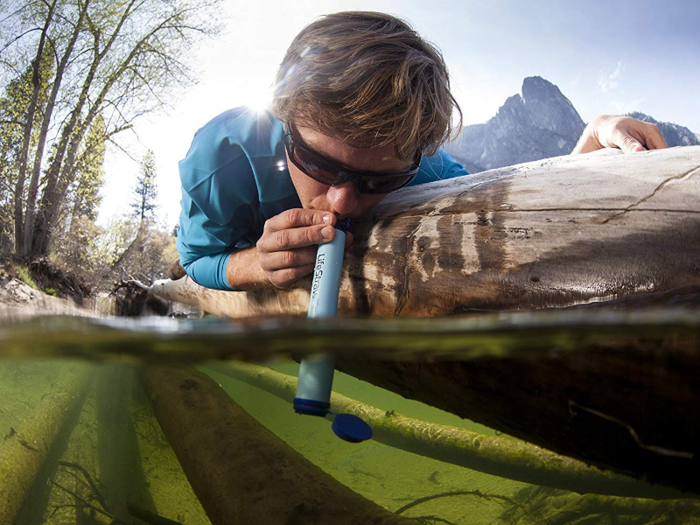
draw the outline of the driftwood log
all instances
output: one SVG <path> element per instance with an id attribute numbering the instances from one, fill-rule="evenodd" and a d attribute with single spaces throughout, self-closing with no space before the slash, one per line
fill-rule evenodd
<path id="1" fill-rule="evenodd" d="M 700 285 L 700 145 L 625 155 L 611 151 L 545 160 L 427 185 L 407 188 L 388 196 L 368 219 L 358 220 L 352 228 L 356 240 L 347 252 L 338 315 L 409 316 L 430 317 L 478 310 L 535 309 L 602 301 L 633 293 L 668 290 L 691 284 Z M 286 292 L 270 291 L 233 294 L 202 289 L 186 277 L 176 281 L 158 281 L 151 290 L 164 299 L 196 305 L 211 313 L 232 317 L 248 317 L 275 314 L 305 314 L 308 307 L 308 282 Z"/>
<path id="2" fill-rule="evenodd" d="M 365 404 L 334 392 L 331 397 L 331 412 L 355 414 L 369 424 L 373 431 L 373 440 L 402 450 L 500 477 L 542 486 L 548 486 L 584 494 L 589 493 L 628 497 L 655 498 L 679 498 L 683 495 L 676 490 L 653 487 L 628 477 L 616 475 L 587 465 L 580 461 L 558 455 L 533 445 L 509 438 L 482 434 L 460 428 L 426 422 L 404 416 L 393 411 L 385 411 Z M 201 368 L 242 381 L 292 403 L 296 392 L 297 378 L 277 372 L 266 367 L 248 363 L 230 363 L 218 365 L 211 363 Z"/>
<path id="3" fill-rule="evenodd" d="M 89 382 L 89 370 L 87 365 L 79 365 L 66 370 L 51 390 L 39 403 L 30 415 L 6 436 L 0 446 L 0 523 L 11 524 L 24 503 L 56 437 L 69 419 L 82 404 Z"/>
<path id="4" fill-rule="evenodd" d="M 354 224 L 355 244 L 348 250 L 340 299 L 340 315 L 406 316 L 423 317 L 483 311 L 532 310 L 646 296 L 673 297 L 675 289 L 700 291 L 700 147 L 686 147 L 624 155 L 610 151 L 545 160 L 399 191 L 385 199 L 373 216 Z M 380 362 L 345 358 L 338 360 L 338 369 L 382 387 L 479 422 L 554 451 L 653 482 L 700 493 L 700 410 L 700 339 L 696 334 L 640 337 L 632 331 L 628 340 L 588 343 L 571 352 L 557 352 L 556 344 L 547 355 L 446 362 Z M 164 299 L 196 304 L 205 311 L 233 318 L 277 314 L 304 315 L 308 305 L 308 285 L 282 292 L 230 293 L 206 290 L 185 279 L 158 282 L 151 290 Z"/>
<path id="5" fill-rule="evenodd" d="M 209 377 L 191 368 L 146 367 L 142 374 L 143 383 L 159 422 L 213 525 L 220 525 L 345 524 L 367 523 L 393 525 L 413 523 L 407 519 L 395 515 L 353 492 L 304 458 L 245 412 Z"/>

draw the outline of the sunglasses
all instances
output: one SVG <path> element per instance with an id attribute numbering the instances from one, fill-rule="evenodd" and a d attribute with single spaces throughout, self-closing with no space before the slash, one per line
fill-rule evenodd
<path id="1" fill-rule="evenodd" d="M 385 194 L 399 189 L 410 183 L 417 175 L 421 158 L 420 153 L 409 170 L 401 173 L 389 173 L 355 172 L 345 169 L 334 162 L 309 148 L 298 138 L 294 136 L 293 126 L 287 121 L 284 139 L 286 151 L 291 162 L 306 175 L 320 183 L 331 186 L 336 186 L 350 181 L 356 184 L 359 192 L 365 194 Z"/>

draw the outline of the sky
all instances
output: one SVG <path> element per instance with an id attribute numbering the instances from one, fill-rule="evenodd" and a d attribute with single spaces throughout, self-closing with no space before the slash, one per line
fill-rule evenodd
<path id="1" fill-rule="evenodd" d="M 156 154 L 160 220 L 167 229 L 178 223 L 180 188 L 177 164 L 186 154 L 195 131 L 224 110 L 245 105 L 261 106 L 270 100 L 269 91 L 279 64 L 293 38 L 307 24 L 322 14 L 347 10 L 368 10 L 389 12 L 411 22 L 415 29 L 442 51 L 450 72 L 453 92 L 462 109 L 465 124 L 483 123 L 495 114 L 508 97 L 520 92 L 524 77 L 539 75 L 557 85 L 587 122 L 599 114 L 619 114 L 637 110 L 663 121 L 672 121 L 700 134 L 700 0 L 589 0 L 581 2 L 570 0 L 377 0 L 365 1 L 333 0 L 257 1 L 225 0 L 221 16 L 225 29 L 216 39 L 204 42 L 186 58 L 193 66 L 199 83 L 176 95 L 165 108 L 138 121 L 134 131 L 117 139 L 132 158 L 112 146 L 105 163 L 105 183 L 99 221 L 103 225 L 128 210 L 139 169 L 137 160 L 150 148 Z"/>

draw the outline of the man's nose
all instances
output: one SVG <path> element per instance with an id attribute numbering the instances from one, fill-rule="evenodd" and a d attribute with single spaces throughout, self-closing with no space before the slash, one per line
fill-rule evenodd
<path id="1" fill-rule="evenodd" d="M 353 211 L 357 208 L 359 200 L 359 193 L 355 182 L 347 182 L 336 186 L 329 187 L 327 194 L 327 199 L 331 207 L 332 211 L 343 217 L 351 215 Z"/>

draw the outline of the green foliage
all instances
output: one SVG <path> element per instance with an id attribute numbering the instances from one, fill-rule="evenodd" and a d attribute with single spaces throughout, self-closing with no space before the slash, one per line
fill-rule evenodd
<path id="1" fill-rule="evenodd" d="M 10 265 L 10 272 L 13 277 L 21 281 L 34 289 L 39 289 L 36 283 L 30 275 L 28 267 L 23 265 L 15 264 Z"/>
<path id="2" fill-rule="evenodd" d="M 6 84 L 3 95 L 0 99 L 0 247 L 14 249 L 14 231 L 15 227 L 13 212 L 17 198 L 24 202 L 25 196 L 24 188 L 18 195 L 19 164 L 24 135 L 24 131 L 28 108 L 34 87 L 32 82 L 33 66 L 29 64 L 20 75 L 12 79 Z M 40 105 L 46 100 L 50 79 L 52 75 L 51 56 L 46 51 L 40 65 L 40 83 L 38 87 L 39 96 L 38 101 Z M 31 145 L 35 145 L 38 138 L 34 132 L 30 137 Z"/>
<path id="3" fill-rule="evenodd" d="M 71 218 L 71 222 L 84 217 L 94 222 L 97 218 L 98 207 L 102 200 L 99 192 L 104 180 L 104 165 L 106 134 L 105 123 L 101 113 L 95 119 L 87 135 L 83 149 L 75 167 L 76 179 L 72 193 L 73 206 Z"/>
<path id="4" fill-rule="evenodd" d="M 56 290 L 53 288 L 48 287 L 43 290 L 47 295 L 54 296 L 54 298 L 57 294 Z"/>
<path id="5" fill-rule="evenodd" d="M 92 288 L 108 289 L 114 281 L 135 279 L 147 284 L 167 275 L 170 264 L 177 258 L 176 239 L 153 223 L 142 224 L 134 218 L 125 218 L 112 221 L 107 227 L 100 228 L 84 216 L 76 223 L 72 234 L 67 230 L 60 235 L 52 248 L 51 260 L 59 266 L 69 270 Z"/>

